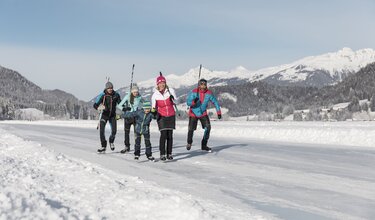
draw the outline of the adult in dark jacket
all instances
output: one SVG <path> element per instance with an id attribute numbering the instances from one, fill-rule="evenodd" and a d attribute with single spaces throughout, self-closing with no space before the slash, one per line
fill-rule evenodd
<path id="1" fill-rule="evenodd" d="M 207 87 L 207 82 L 204 78 L 199 81 L 199 88 L 193 89 L 188 95 L 187 100 L 187 104 L 190 108 L 189 113 L 189 121 L 188 130 L 187 147 L 186 145 L 187 150 L 190 150 L 192 145 L 193 139 L 193 134 L 197 127 L 198 120 L 200 121 L 203 129 L 205 130 L 203 138 L 201 142 L 201 149 L 205 151 L 211 151 L 211 148 L 208 147 L 207 144 L 210 134 L 211 126 L 209 117 L 207 113 L 207 107 L 210 101 L 214 104 L 217 113 L 218 119 L 221 119 L 221 111 L 220 106 L 216 98 L 211 91 Z"/>
<path id="2" fill-rule="evenodd" d="M 150 124 L 152 120 L 153 116 L 151 113 L 151 103 L 149 102 L 144 102 L 143 104 L 143 108 L 138 110 L 134 112 L 126 111 L 123 115 L 124 119 L 130 118 L 134 118 L 135 120 L 135 132 L 136 134 L 134 158 L 137 160 L 139 159 L 141 150 L 141 139 L 142 135 L 143 135 L 146 147 L 146 157 L 153 162 L 154 158 L 152 155 L 152 148 L 150 140 Z"/>
<path id="3" fill-rule="evenodd" d="M 98 95 L 94 104 L 93 107 L 101 112 L 99 126 L 100 130 L 100 134 L 101 148 L 97 152 L 105 152 L 107 145 L 107 141 L 105 135 L 105 127 L 108 121 L 111 128 L 111 134 L 109 140 L 110 147 L 112 151 L 115 149 L 114 144 L 115 136 L 117 131 L 116 112 L 116 105 L 121 102 L 121 98 L 119 94 L 113 90 L 113 84 L 110 82 L 106 82 L 104 91 Z"/>

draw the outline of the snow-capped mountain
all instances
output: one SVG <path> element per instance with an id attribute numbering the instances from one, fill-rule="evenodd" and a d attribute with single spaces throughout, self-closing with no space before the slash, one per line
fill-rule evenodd
<path id="1" fill-rule="evenodd" d="M 241 66 L 229 72 L 225 71 L 213 71 L 206 68 L 202 67 L 201 72 L 201 78 L 208 80 L 210 86 L 218 86 L 232 84 L 237 84 L 248 81 L 250 76 L 251 76 L 251 72 Z M 192 86 L 197 85 L 199 76 L 199 66 L 191 69 L 188 72 L 182 75 L 174 75 L 176 74 L 165 75 L 168 85 L 174 88 L 178 96 L 186 94 L 190 90 Z M 139 82 L 137 84 L 140 89 L 141 94 L 146 98 L 152 94 L 155 87 L 155 78 L 153 78 L 148 80 Z M 116 91 L 120 93 L 121 97 L 130 91 L 128 86 L 126 87 L 122 87 Z"/>
<path id="2" fill-rule="evenodd" d="M 324 54 L 319 56 L 312 56 L 301 59 L 292 63 L 275 67 L 267 68 L 256 71 L 254 75 L 249 81 L 262 80 L 270 83 L 279 84 L 295 84 L 319 87 L 335 84 L 342 81 L 346 77 L 357 72 L 362 68 L 371 63 L 375 62 L 375 51 L 372 49 L 365 49 L 354 51 L 349 48 L 344 48 L 337 52 Z"/>
<path id="3" fill-rule="evenodd" d="M 288 85 L 292 84 L 296 85 L 320 87 L 335 84 L 342 81 L 346 77 L 357 72 L 368 64 L 375 62 L 375 50 L 371 49 L 363 49 L 355 51 L 349 48 L 344 48 L 336 52 L 316 56 L 312 56 L 301 59 L 289 64 L 265 68 L 255 71 L 251 71 L 241 66 L 229 71 L 222 71 L 210 70 L 203 67 L 201 71 L 201 78 L 208 80 L 210 86 L 215 86 L 235 84 L 246 82 L 262 81 L 273 84 L 282 85 Z M 199 67 L 195 67 L 182 75 L 171 74 L 166 76 L 169 85 L 176 89 L 183 90 L 197 84 L 199 72 Z M 138 86 L 144 89 L 155 87 L 155 79 L 153 78 L 146 81 L 139 82 Z"/>
<path id="4" fill-rule="evenodd" d="M 249 71 L 243 67 L 239 67 L 232 72 L 220 71 L 213 71 L 202 67 L 201 72 L 201 78 L 205 78 L 207 80 L 212 81 L 216 81 L 215 85 L 220 85 L 220 80 L 224 81 L 224 86 L 226 81 L 237 77 L 242 79 L 247 78 L 243 76 L 249 76 Z M 180 76 L 179 75 L 171 74 L 166 76 L 169 85 L 173 86 L 173 88 L 189 87 L 193 85 L 197 84 L 199 76 L 199 67 L 191 69 L 186 73 Z M 155 87 L 155 78 L 138 83 L 138 86 L 144 88 Z M 238 69 L 240 71 L 235 71 Z"/>

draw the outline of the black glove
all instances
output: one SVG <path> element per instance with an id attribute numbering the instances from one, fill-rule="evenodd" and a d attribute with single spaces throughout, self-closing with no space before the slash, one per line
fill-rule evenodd
<path id="1" fill-rule="evenodd" d="M 130 111 L 132 109 L 129 107 L 124 107 L 122 110 L 123 112 Z"/>
<path id="2" fill-rule="evenodd" d="M 197 103 L 199 101 L 199 97 L 197 97 L 194 99 L 194 103 Z"/>
<path id="3" fill-rule="evenodd" d="M 222 118 L 222 115 L 220 114 L 217 115 L 219 120 L 220 119 Z"/>
<path id="4" fill-rule="evenodd" d="M 169 97 L 172 102 L 173 102 L 174 98 L 173 94 L 172 96 L 171 94 L 170 97 Z"/>
<path id="5" fill-rule="evenodd" d="M 157 111 L 151 111 L 151 113 L 153 117 L 153 119 L 156 119 L 157 113 Z"/>
<path id="6" fill-rule="evenodd" d="M 100 104 L 94 103 L 93 105 L 94 109 L 96 109 L 97 111 L 97 109 L 99 105 Z"/>

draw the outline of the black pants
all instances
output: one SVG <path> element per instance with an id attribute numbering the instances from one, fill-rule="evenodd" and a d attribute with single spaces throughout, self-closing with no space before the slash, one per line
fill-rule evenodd
<path id="1" fill-rule="evenodd" d="M 160 155 L 170 155 L 172 154 L 173 138 L 173 130 L 171 129 L 167 129 L 169 130 L 164 130 L 160 131 L 161 135 L 160 137 L 159 144 Z M 166 146 L 166 142 L 167 144 L 167 149 Z"/>
<path id="2" fill-rule="evenodd" d="M 189 118 L 188 133 L 187 142 L 188 144 L 192 144 L 193 142 L 193 134 L 197 127 L 198 119 L 201 123 L 202 127 L 205 131 L 204 130 L 204 135 L 201 142 L 201 147 L 207 146 L 207 144 L 210 134 L 211 127 L 209 118 L 207 115 L 200 118 L 190 117 Z"/>
<path id="3" fill-rule="evenodd" d="M 141 134 L 137 133 L 136 135 L 135 146 L 135 153 L 133 153 L 137 156 L 140 156 L 141 146 L 141 139 L 142 135 L 143 135 L 146 148 L 146 155 L 147 157 L 152 156 L 151 148 L 150 135 L 151 134 Z"/>
<path id="4" fill-rule="evenodd" d="M 107 143 L 105 135 L 105 128 L 108 121 L 111 127 L 111 134 L 109 138 L 109 143 L 113 143 L 115 139 L 115 137 L 117 130 L 117 122 L 115 117 L 111 117 L 109 118 L 103 115 L 100 121 L 100 139 L 102 147 L 106 147 L 107 145 Z"/>
<path id="5" fill-rule="evenodd" d="M 129 137 L 131 125 L 133 125 L 134 133 L 134 135 L 136 135 L 135 128 L 135 118 L 125 118 L 124 121 L 124 134 L 125 132 L 124 139 L 124 143 L 126 147 L 130 150 L 130 137 Z"/>

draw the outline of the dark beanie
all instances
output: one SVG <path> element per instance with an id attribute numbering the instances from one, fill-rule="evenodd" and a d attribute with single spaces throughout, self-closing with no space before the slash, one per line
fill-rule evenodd
<path id="1" fill-rule="evenodd" d="M 207 84 L 207 80 L 203 78 L 199 80 L 199 84 L 205 83 L 206 84 Z"/>
<path id="2" fill-rule="evenodd" d="M 108 81 L 105 85 L 105 89 L 113 88 L 113 84 L 112 83 Z"/>

